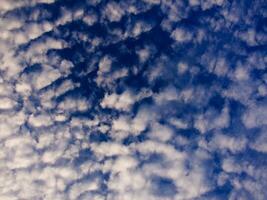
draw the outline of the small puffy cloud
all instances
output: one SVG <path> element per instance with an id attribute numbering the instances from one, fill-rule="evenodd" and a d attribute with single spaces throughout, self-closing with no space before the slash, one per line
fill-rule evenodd
<path id="1" fill-rule="evenodd" d="M 15 132 L 17 131 L 16 128 L 17 130 L 17 126 L 12 125 L 11 123 L 7 123 L 7 122 L 3 120 L 3 121 L 0 122 L 0 134 L 1 132 L 0 137 L 2 139 L 4 139 L 10 136 Z"/>
<path id="2" fill-rule="evenodd" d="M 53 122 L 51 118 L 48 114 L 40 114 L 36 115 L 32 115 L 30 116 L 28 121 L 30 125 L 32 125 L 34 127 L 38 128 L 44 126 L 49 126 L 53 124 Z"/>
<path id="3" fill-rule="evenodd" d="M 118 110 L 128 111 L 132 108 L 131 107 L 135 102 L 135 96 L 128 91 L 124 91 L 121 95 L 116 94 L 106 95 L 105 96 L 101 103 L 101 106 L 104 108 L 114 108 Z"/>
<path id="4" fill-rule="evenodd" d="M 183 43 L 191 41 L 193 36 L 192 33 L 185 29 L 180 27 L 181 28 L 177 28 L 171 33 L 171 37 L 178 43 Z"/>
<path id="5" fill-rule="evenodd" d="M 126 155 L 130 153 L 129 149 L 125 146 L 124 146 L 119 143 L 114 143 L 108 142 L 110 143 L 105 143 L 95 144 L 97 143 L 91 144 L 91 148 L 92 150 L 99 159 L 103 158 L 105 156 L 110 156 L 122 155 Z"/>
<path id="6" fill-rule="evenodd" d="M 250 148 L 254 149 L 259 152 L 266 153 L 267 151 L 267 139 L 266 130 L 267 132 L 266 128 L 262 128 L 262 129 L 259 136 L 256 137 L 255 141 L 251 141 L 249 147 L 250 145 Z"/>
<path id="7" fill-rule="evenodd" d="M 170 124 L 174 126 L 178 129 L 187 129 L 189 125 L 188 124 L 185 120 L 182 119 L 172 118 L 169 120 L 168 120 Z"/>
<path id="8" fill-rule="evenodd" d="M 131 126 L 131 130 L 136 134 L 138 134 L 145 130 L 151 121 L 155 121 L 154 120 L 156 117 L 155 113 L 152 112 L 154 111 L 147 108 L 143 108 L 141 109 L 140 109 L 134 118 L 133 118 Z"/>
<path id="9" fill-rule="evenodd" d="M 139 132 L 135 133 L 136 132 L 132 132 L 131 127 L 132 126 L 131 123 L 130 119 L 125 116 L 121 116 L 117 119 L 112 121 L 112 134 L 111 136 L 116 139 L 116 140 L 125 138 L 130 135 L 133 134 L 139 134 Z"/>
<path id="10" fill-rule="evenodd" d="M 39 90 L 49 85 L 59 78 L 61 77 L 60 71 L 59 73 L 58 70 L 52 69 L 53 68 L 49 69 L 50 68 L 46 69 L 39 74 L 37 76 L 34 82 L 33 83 L 33 84 L 37 90 Z"/>
<path id="11" fill-rule="evenodd" d="M 215 148 L 220 150 L 221 151 L 229 150 L 230 151 L 233 153 L 236 153 L 241 152 L 246 148 L 247 142 L 246 138 L 237 138 L 229 136 L 216 133 L 213 138 L 211 144 L 212 148 Z"/>
<path id="12" fill-rule="evenodd" d="M 151 31 L 152 25 L 147 23 L 144 21 L 137 21 L 134 25 L 130 33 L 130 36 L 136 37 L 140 35 L 140 34 L 144 32 L 148 32 L 150 29 Z"/>
<path id="13" fill-rule="evenodd" d="M 86 99 L 82 98 L 68 97 L 59 103 L 57 107 L 59 110 L 60 111 L 65 112 L 63 111 L 69 112 L 73 112 L 78 111 L 82 112 L 88 110 L 91 106 L 89 102 Z"/>
<path id="14" fill-rule="evenodd" d="M 200 0 L 189 0 L 190 7 L 191 6 L 197 6 L 201 4 Z"/>
<path id="15" fill-rule="evenodd" d="M 126 137 L 131 135 L 136 136 L 143 132 L 144 131 L 154 122 L 156 118 L 156 113 L 152 110 L 154 109 L 147 108 L 143 107 L 145 108 L 140 109 L 137 114 L 133 117 L 128 116 L 126 115 L 122 115 L 118 118 L 113 120 L 112 123 L 112 129 L 111 136 L 115 139 L 121 139 L 126 138 Z M 167 134 L 171 134 L 167 130 Z"/>
<path id="16" fill-rule="evenodd" d="M 105 72 L 109 72 L 111 68 L 112 62 L 112 60 L 107 56 L 106 56 L 102 58 L 99 63 L 99 69 L 98 74 L 105 73 Z"/>
<path id="17" fill-rule="evenodd" d="M 135 94 L 131 91 L 127 90 L 120 94 L 114 93 L 110 94 L 106 94 L 100 104 L 102 108 L 110 108 L 119 110 L 124 111 L 130 111 L 133 105 L 137 102 L 152 95 L 152 93 L 150 90 L 144 89 L 137 93 Z"/>
<path id="18" fill-rule="evenodd" d="M 4 46 L 1 52 L 1 49 L 0 52 L 0 56 L 3 50 L 3 53 L 1 57 L 2 57 L 0 61 L 0 69 L 2 72 L 4 76 L 3 78 L 9 80 L 12 78 L 17 78 L 17 75 L 22 71 L 22 67 L 19 64 L 19 60 L 16 56 L 15 58 L 15 53 L 13 49 L 4 47 L 8 44 L 3 43 L 5 44 L 0 43 L 0 44 Z"/>
<path id="19" fill-rule="evenodd" d="M 97 16 L 93 14 L 89 14 L 91 15 L 87 15 L 83 17 L 83 21 L 88 25 L 90 26 L 97 22 Z"/>
<path id="20" fill-rule="evenodd" d="M 75 200 L 81 196 L 83 194 L 87 192 L 94 191 L 100 188 L 100 184 L 98 179 L 97 181 L 96 177 L 95 179 L 90 179 L 86 181 L 80 182 L 76 184 L 73 185 L 70 189 L 69 193 L 69 197 L 71 200 Z"/>
<path id="21" fill-rule="evenodd" d="M 8 110 L 13 108 L 17 105 L 16 101 L 13 100 L 7 97 L 0 97 L 0 110 Z"/>
<path id="22" fill-rule="evenodd" d="M 260 96 L 265 97 L 263 96 L 267 96 L 267 86 L 263 84 L 261 84 L 258 88 L 258 92 Z"/>
<path id="23" fill-rule="evenodd" d="M 258 44 L 257 39 L 257 34 L 256 29 L 255 31 L 252 27 L 252 29 L 248 29 L 247 31 L 241 32 L 237 32 L 237 34 L 236 35 L 244 41 L 250 46 L 256 46 Z"/>
<path id="24" fill-rule="evenodd" d="M 149 49 L 148 48 L 144 48 L 146 49 L 137 50 L 137 52 L 140 62 L 142 63 L 146 62 L 149 58 L 151 53 Z"/>
<path id="25" fill-rule="evenodd" d="M 194 127 L 199 130 L 202 134 L 213 129 L 219 129 L 228 127 L 230 122 L 229 109 L 227 106 L 222 109 L 221 113 L 218 113 L 213 110 L 209 110 L 204 114 L 202 114 L 196 117 L 194 124 Z"/>
<path id="26" fill-rule="evenodd" d="M 263 126 L 267 124 L 267 107 L 263 105 L 258 105 L 260 106 L 253 106 L 246 111 L 243 115 L 242 118 L 242 120 L 245 126 L 249 129 L 249 128 L 253 128 Z"/>
<path id="27" fill-rule="evenodd" d="M 183 74 L 187 71 L 189 67 L 187 63 L 183 62 L 179 62 L 177 65 L 178 74 L 182 75 Z"/>
<path id="28" fill-rule="evenodd" d="M 160 0 L 141 0 L 143 1 L 150 4 L 157 4 L 155 5 L 160 4 Z"/>
<path id="29" fill-rule="evenodd" d="M 225 172 L 230 173 L 239 173 L 243 170 L 242 169 L 236 162 L 233 158 L 225 158 L 222 163 L 222 168 Z"/>
<path id="30" fill-rule="evenodd" d="M 244 67 L 241 67 L 241 66 L 237 68 L 234 73 L 235 74 L 235 78 L 239 81 L 246 80 L 250 79 L 249 78 L 248 70 Z"/>
<path id="31" fill-rule="evenodd" d="M 168 102 L 169 101 L 174 101 L 178 100 L 178 94 L 177 90 L 173 87 L 168 87 L 166 88 L 162 91 L 159 93 L 153 96 L 154 97 L 156 102 L 159 104 L 164 104 Z"/>
<path id="32" fill-rule="evenodd" d="M 112 22 L 113 22 L 116 21 L 114 22 L 120 21 L 120 20 L 125 13 L 124 9 L 117 3 L 113 1 L 111 2 L 109 2 L 106 6 L 104 10 L 104 14 L 107 19 Z"/>
<path id="33" fill-rule="evenodd" d="M 201 1 L 201 7 L 204 11 L 205 10 L 212 8 L 214 6 L 222 6 L 225 1 L 226 0 L 209 0 L 205 1 Z"/>
<path id="34" fill-rule="evenodd" d="M 114 85 L 117 79 L 124 77 L 128 75 L 128 70 L 125 68 L 114 70 L 112 70 L 112 65 L 113 61 L 111 57 L 109 56 L 105 56 L 99 60 L 98 68 L 96 80 L 95 80 L 98 86 L 111 87 Z"/>
<path id="35" fill-rule="evenodd" d="M 221 77 L 226 76 L 228 71 L 229 71 L 229 64 L 228 64 L 226 59 L 222 57 L 223 58 L 219 58 L 216 60 L 215 69 L 213 67 L 213 73 L 217 74 L 216 75 Z"/>
<path id="36" fill-rule="evenodd" d="M 21 7 L 28 6 L 33 6 L 39 3 L 44 3 L 51 4 L 55 2 L 55 0 L 34 0 L 24 1 L 8 0 L 2 0 L 1 3 L 0 14 L 16 9 Z"/>
<path id="37" fill-rule="evenodd" d="M 26 82 L 20 81 L 18 81 L 15 86 L 15 88 L 16 92 L 24 96 L 29 96 L 31 94 L 32 88 L 31 84 Z"/>
<path id="38" fill-rule="evenodd" d="M 159 123 L 155 123 L 151 125 L 150 137 L 153 139 L 156 139 L 160 141 L 165 142 L 171 139 L 173 135 L 173 130 L 169 127 L 165 125 L 157 124 Z"/>

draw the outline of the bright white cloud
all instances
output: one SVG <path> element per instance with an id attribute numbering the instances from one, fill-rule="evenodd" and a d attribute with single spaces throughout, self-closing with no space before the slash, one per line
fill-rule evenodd
<path id="1" fill-rule="evenodd" d="M 132 105 L 135 103 L 135 99 L 134 95 L 127 91 L 120 95 L 116 94 L 106 95 L 105 96 L 102 102 L 101 101 L 101 106 L 104 108 L 114 108 L 119 110 L 128 111 L 130 110 Z"/>
<path id="2" fill-rule="evenodd" d="M 4 110 L 11 109 L 15 106 L 16 106 L 16 101 L 13 100 L 7 97 L 0 97 L 0 109 Z"/>

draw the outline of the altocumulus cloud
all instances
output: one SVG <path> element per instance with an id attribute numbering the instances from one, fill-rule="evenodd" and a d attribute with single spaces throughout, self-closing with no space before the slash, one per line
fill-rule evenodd
<path id="1" fill-rule="evenodd" d="M 267 50 L 266 1 L 198 0 L 171 1 L 167 0 L 79 0 L 0 0 L 0 200 L 26 200 L 66 200 L 203 200 L 207 199 L 252 200 L 265 200 L 267 196 L 267 96 Z"/>

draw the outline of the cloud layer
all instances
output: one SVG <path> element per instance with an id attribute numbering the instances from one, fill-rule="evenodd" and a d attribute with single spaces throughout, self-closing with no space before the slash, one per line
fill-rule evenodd
<path id="1" fill-rule="evenodd" d="M 30 0 L 18 1 L 2 0 L 0 8 L 0 169 L 0 199 L 7 200 L 17 199 L 40 200 L 68 199 L 73 200 L 187 200 L 224 199 L 265 200 L 267 196 L 267 161 L 267 79 L 266 68 L 267 64 L 266 1 L 191 0 L 181 1 L 157 0 L 126 0 L 120 1 L 82 0 L 78 1 L 62 0 Z"/>

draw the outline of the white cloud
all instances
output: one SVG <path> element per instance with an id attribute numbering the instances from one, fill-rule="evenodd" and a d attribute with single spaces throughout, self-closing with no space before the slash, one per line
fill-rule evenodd
<path id="1" fill-rule="evenodd" d="M 223 76 L 227 75 L 227 73 L 229 70 L 229 64 L 228 64 L 226 59 L 222 57 L 223 58 L 219 58 L 216 60 L 215 69 L 212 71 L 218 76 Z"/>
<path id="2" fill-rule="evenodd" d="M 179 129 L 184 129 L 188 128 L 188 123 L 185 121 L 181 119 L 171 118 L 169 121 L 171 125 L 172 125 Z"/>
<path id="3" fill-rule="evenodd" d="M 36 116 L 32 115 L 30 116 L 28 121 L 30 125 L 31 125 L 38 128 L 39 127 L 45 126 L 49 126 L 53 124 L 53 122 L 51 118 L 48 114 L 37 114 L 39 115 L 34 115 Z"/>
<path id="4" fill-rule="evenodd" d="M 120 20 L 125 13 L 125 12 L 121 6 L 117 3 L 112 1 L 113 2 L 109 2 L 106 7 L 104 11 L 104 14 L 106 18 L 112 22 L 113 22 L 116 21 L 114 22 L 120 21 Z"/>
<path id="5" fill-rule="evenodd" d="M 200 5 L 200 0 L 189 0 L 190 7 L 191 6 L 196 6 Z"/>
<path id="6" fill-rule="evenodd" d="M 101 103 L 101 106 L 104 108 L 114 108 L 119 110 L 128 111 L 132 108 L 131 107 L 135 102 L 135 97 L 131 92 L 127 91 L 126 91 L 119 95 L 117 94 L 112 93 L 114 94 L 108 95 L 106 94 L 104 98 Z"/>
<path id="7" fill-rule="evenodd" d="M 61 102 L 58 105 L 58 109 L 63 112 L 66 111 L 70 112 L 77 111 L 81 111 L 81 112 L 85 111 L 91 107 L 90 103 L 85 99 L 83 98 L 75 98 L 69 97 L 71 98 L 66 98 Z"/>
<path id="8" fill-rule="evenodd" d="M 266 130 L 267 132 L 266 128 L 262 128 L 262 129 L 259 136 L 254 140 L 256 141 L 252 141 L 251 140 L 250 145 L 251 148 L 256 150 L 257 151 L 265 153 L 267 152 L 267 139 Z"/>
<path id="9" fill-rule="evenodd" d="M 12 135 L 12 133 L 13 133 L 18 130 L 14 129 L 18 127 L 15 126 L 15 127 L 11 124 L 4 121 L 1 121 L 0 124 L 0 134 L 1 132 L 0 137 L 2 139 L 4 139 Z"/>
<path id="10" fill-rule="evenodd" d="M 66 80 L 62 82 L 55 90 L 55 92 L 54 96 L 58 97 L 58 96 L 62 95 L 68 91 L 72 90 L 73 89 L 78 86 L 80 85 L 73 82 L 70 80 Z"/>
<path id="11" fill-rule="evenodd" d="M 188 42 L 192 39 L 192 33 L 191 33 L 188 31 L 182 28 L 177 28 L 171 33 L 171 37 L 176 41 L 179 43 Z"/>
<path id="12" fill-rule="evenodd" d="M 124 68 L 113 71 L 111 70 L 112 66 L 112 61 L 111 57 L 107 56 L 104 56 L 104 57 L 100 59 L 99 64 L 96 80 L 95 80 L 98 86 L 102 86 L 106 87 L 107 86 L 112 88 L 115 83 L 116 80 L 120 78 L 124 77 L 128 75 L 128 69 Z"/>
<path id="13" fill-rule="evenodd" d="M 139 93 L 135 94 L 132 92 L 127 90 L 120 94 L 114 93 L 110 94 L 106 94 L 104 98 L 100 104 L 102 108 L 111 108 L 123 111 L 130 111 L 133 105 L 137 102 L 152 95 L 152 92 L 149 90 L 143 89 L 145 90 L 141 90 Z"/>
<path id="14" fill-rule="evenodd" d="M 6 80 L 10 80 L 12 78 L 16 78 L 19 72 L 20 73 L 22 71 L 22 67 L 19 65 L 19 61 L 17 57 L 16 57 L 13 49 L 11 48 L 7 48 L 6 46 L 10 44 L 6 43 L 3 43 L 0 41 L 1 46 L 3 46 L 4 47 L 0 50 L 0 54 L 4 55 L 3 56 L 0 61 L 0 69 L 3 73 L 4 74 L 3 78 Z"/>
<path id="15" fill-rule="evenodd" d="M 151 108 L 151 110 L 147 108 L 143 108 L 139 110 L 137 114 L 133 119 L 132 121 L 131 130 L 136 134 L 138 134 L 145 130 L 149 124 L 149 123 L 155 119 L 155 114 Z"/>
<path id="16" fill-rule="evenodd" d="M 224 0 L 209 0 L 205 1 L 201 1 L 201 7 L 204 11 L 205 10 L 212 8 L 214 6 L 222 6 L 224 2 Z"/>
<path id="17" fill-rule="evenodd" d="M 194 124 L 194 127 L 198 129 L 202 134 L 213 129 L 219 129 L 228 127 L 230 122 L 229 111 L 229 109 L 227 105 L 222 109 L 221 113 L 217 113 L 217 112 L 211 109 L 212 110 L 207 110 L 206 113 L 200 115 L 196 117 Z"/>
<path id="18" fill-rule="evenodd" d="M 163 104 L 169 101 L 173 101 L 178 100 L 178 94 L 177 90 L 173 87 L 168 87 L 166 88 L 161 92 L 155 95 L 154 96 L 155 99 L 158 104 Z"/>
<path id="19" fill-rule="evenodd" d="M 99 182 L 98 180 L 94 180 L 94 179 L 92 180 L 84 181 L 73 185 L 70 189 L 69 196 L 70 199 L 73 200 L 71 199 L 75 200 L 82 194 L 89 191 L 93 191 L 96 190 L 100 187 Z"/>
<path id="20" fill-rule="evenodd" d="M 243 80 L 247 80 L 249 77 L 249 75 L 247 69 L 241 66 L 237 68 L 234 73 L 235 73 L 235 78 L 239 81 Z"/>
<path id="21" fill-rule="evenodd" d="M 7 97 L 0 97 L 0 109 L 2 110 L 6 110 L 14 108 L 16 105 L 17 104 L 16 101 L 13 100 Z"/>
<path id="22" fill-rule="evenodd" d="M 49 85 L 56 80 L 61 77 L 61 74 L 57 71 L 59 70 L 51 69 L 53 68 L 49 69 L 50 68 L 46 69 L 36 77 L 36 79 L 33 84 L 37 90 L 41 89 Z"/>
<path id="23" fill-rule="evenodd" d="M 163 157 L 155 163 L 148 163 L 143 166 L 140 171 L 141 172 L 149 179 L 154 175 L 168 178 L 173 180 L 179 192 L 172 198 L 177 199 L 187 199 L 194 198 L 208 191 L 212 188 L 210 184 L 205 180 L 206 173 L 203 167 L 202 160 L 209 158 L 206 154 L 200 151 L 198 151 L 193 155 L 190 156 L 183 152 L 176 151 L 171 145 L 166 144 L 157 142 L 148 141 L 135 145 L 131 145 L 132 149 L 141 153 L 145 157 L 155 153 L 163 155 Z M 192 162 L 193 169 L 189 169 L 189 170 L 185 168 L 185 161 Z M 148 194 L 149 198 L 153 199 L 157 198 L 152 194 L 153 193 Z M 148 185 L 148 191 L 152 192 L 152 188 Z"/>
<path id="24" fill-rule="evenodd" d="M 166 125 L 162 125 L 157 123 L 153 123 L 151 126 L 150 137 L 155 139 L 157 139 L 163 142 L 166 142 L 172 138 L 173 134 L 173 130 L 167 126 Z"/>
<path id="25" fill-rule="evenodd" d="M 245 138 L 235 138 L 230 136 L 224 135 L 217 133 L 216 133 L 213 138 L 211 144 L 212 142 L 211 146 L 214 148 L 220 149 L 222 151 L 226 150 L 230 150 L 233 154 L 234 153 L 242 152 L 246 147 L 247 142 Z"/>
<path id="26" fill-rule="evenodd" d="M 236 33 L 237 37 L 242 38 L 240 39 L 244 41 L 250 46 L 256 46 L 258 43 L 256 37 L 257 34 L 256 29 L 255 31 L 252 27 L 251 29 L 249 29 L 246 31 L 242 32 L 238 32 Z"/>
<path id="27" fill-rule="evenodd" d="M 143 48 L 145 49 L 138 50 L 137 53 L 139 57 L 140 62 L 142 63 L 146 62 L 149 58 L 151 53 L 149 49 L 147 48 Z"/>
<path id="28" fill-rule="evenodd" d="M 99 159 L 103 158 L 105 156 L 125 155 L 126 155 L 130 153 L 128 148 L 127 147 L 122 145 L 118 143 L 102 143 L 100 144 L 91 144 L 91 147 L 92 149 Z"/>
<path id="29" fill-rule="evenodd" d="M 159 4 L 160 2 L 160 0 L 143 0 L 144 2 L 152 4 Z"/>
<path id="30" fill-rule="evenodd" d="M 83 21 L 88 25 L 90 26 L 97 22 L 97 16 L 93 14 L 89 14 L 91 15 L 87 15 L 83 17 Z"/>
<path id="31" fill-rule="evenodd" d="M 144 32 L 148 32 L 150 29 L 151 31 L 152 25 L 149 24 L 144 21 L 137 21 L 134 25 L 134 26 L 130 33 L 130 36 L 135 37 L 139 36 L 140 34 Z"/>
<path id="32" fill-rule="evenodd" d="M 24 96 L 29 96 L 31 94 L 32 88 L 31 84 L 21 81 L 18 81 L 16 84 L 15 88 L 16 92 L 17 92 Z"/>
<path id="33" fill-rule="evenodd" d="M 232 158 L 227 158 L 223 160 L 222 164 L 222 168 L 225 172 L 232 173 L 240 173 L 242 169 L 241 168 L 238 164 L 236 164 L 235 160 Z"/>
<path id="34" fill-rule="evenodd" d="M 179 62 L 177 65 L 178 70 L 178 74 L 183 74 L 187 71 L 189 66 L 188 65 L 187 63 L 183 62 Z"/>
<path id="35" fill-rule="evenodd" d="M 259 127 L 265 125 L 267 125 L 267 107 L 262 105 L 257 105 L 259 106 L 253 106 L 247 110 L 242 117 L 242 120 L 244 124 L 247 128 L 252 128 Z"/>
<path id="36" fill-rule="evenodd" d="M 261 84 L 258 88 L 258 91 L 259 95 L 263 97 L 267 95 L 267 86 L 262 84 L 262 86 Z"/>
<path id="37" fill-rule="evenodd" d="M 107 56 L 106 56 L 102 58 L 99 63 L 99 69 L 98 74 L 105 73 L 105 72 L 109 72 L 111 68 L 112 60 Z"/>

